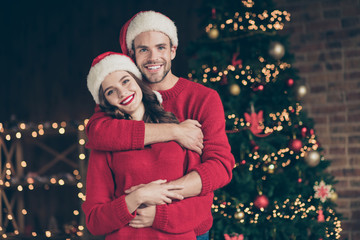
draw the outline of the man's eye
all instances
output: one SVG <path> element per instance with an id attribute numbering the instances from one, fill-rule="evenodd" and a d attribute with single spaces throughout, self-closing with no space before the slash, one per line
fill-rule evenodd
<path id="1" fill-rule="evenodd" d="M 139 52 L 146 52 L 148 50 L 146 49 L 140 49 Z"/>

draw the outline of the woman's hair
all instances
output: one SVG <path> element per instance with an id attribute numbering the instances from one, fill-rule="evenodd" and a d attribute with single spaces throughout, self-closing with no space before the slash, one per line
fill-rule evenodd
<path id="1" fill-rule="evenodd" d="M 139 86 L 143 94 L 143 98 L 142 100 L 144 105 L 145 111 L 143 119 L 144 123 L 179 123 L 178 119 L 176 118 L 174 114 L 170 112 L 166 112 L 160 104 L 155 94 L 142 80 L 138 79 L 135 75 L 130 72 L 128 72 L 135 80 Z M 128 119 L 128 120 L 132 119 L 130 115 L 126 113 L 121 111 L 116 107 L 111 105 L 106 99 L 102 86 L 100 84 L 99 93 L 99 103 L 101 110 L 105 112 L 111 116 L 118 119 Z"/>

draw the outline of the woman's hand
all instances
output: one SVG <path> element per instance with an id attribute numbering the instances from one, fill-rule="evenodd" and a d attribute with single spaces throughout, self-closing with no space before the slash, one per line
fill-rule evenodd
<path id="1" fill-rule="evenodd" d="M 181 190 L 185 187 L 181 185 L 169 184 L 162 184 L 167 182 L 167 180 L 157 180 L 147 184 L 143 184 L 133 187 L 133 192 L 138 198 L 141 203 L 141 204 L 150 205 L 158 205 L 168 203 L 168 204 L 172 202 L 172 199 L 183 200 L 184 198 L 183 196 L 171 190 Z"/>
<path id="2" fill-rule="evenodd" d="M 141 207 L 139 207 L 136 211 L 136 217 L 130 221 L 129 226 L 133 227 L 134 228 L 138 228 L 151 227 L 155 219 L 156 210 L 156 206 L 154 205 L 150 206 L 147 206 L 143 208 Z"/>

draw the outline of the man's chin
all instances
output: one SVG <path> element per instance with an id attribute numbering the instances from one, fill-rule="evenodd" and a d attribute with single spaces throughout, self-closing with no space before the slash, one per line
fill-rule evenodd
<path id="1" fill-rule="evenodd" d="M 146 81 L 147 82 L 150 84 L 154 84 L 159 83 L 162 81 L 163 81 L 164 78 L 158 77 L 150 77 L 150 78 L 146 76 L 144 76 L 144 78 Z"/>

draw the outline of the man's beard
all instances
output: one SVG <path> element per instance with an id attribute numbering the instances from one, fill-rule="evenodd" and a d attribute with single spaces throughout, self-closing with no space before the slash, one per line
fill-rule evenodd
<path id="1" fill-rule="evenodd" d="M 170 71 L 170 68 L 169 68 L 166 70 L 165 71 L 163 75 L 160 79 L 153 81 L 155 80 L 151 80 L 143 73 L 142 72 L 143 79 L 149 84 L 155 84 L 159 83 L 163 81 Z"/>

